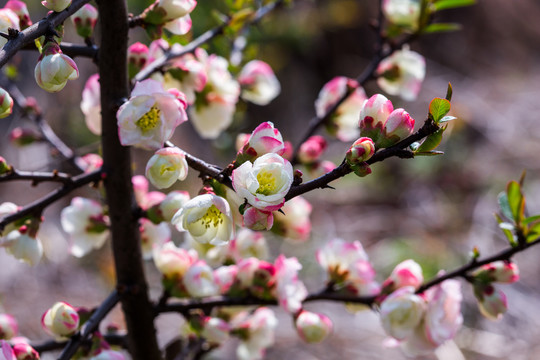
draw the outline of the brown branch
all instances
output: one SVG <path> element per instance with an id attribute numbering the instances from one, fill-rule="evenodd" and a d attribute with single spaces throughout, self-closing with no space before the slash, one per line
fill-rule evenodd
<path id="1" fill-rule="evenodd" d="M 4 229 L 7 224 L 22 218 L 28 215 L 40 216 L 43 210 L 48 206 L 74 190 L 90 183 L 100 181 L 102 174 L 101 169 L 93 172 L 73 177 L 71 182 L 63 184 L 65 185 L 53 191 L 47 195 L 25 206 L 15 213 L 9 215 L 4 217 L 0 220 L 0 232 Z"/>
<path id="2" fill-rule="evenodd" d="M 68 174 L 56 171 L 50 172 L 34 172 L 24 171 L 13 169 L 5 174 L 0 176 L 0 182 L 12 181 L 23 180 L 32 181 L 33 185 L 42 182 L 59 182 L 65 184 L 69 184 L 73 182 L 72 176 Z"/>
<path id="3" fill-rule="evenodd" d="M 8 40 L 8 41 L 0 51 L 0 67 L 2 67 L 21 49 L 33 43 L 34 40 L 47 33 L 53 31 L 57 26 L 61 24 L 70 16 L 78 10 L 85 4 L 90 2 L 90 0 L 74 0 L 68 8 L 61 12 L 53 12 L 43 19 L 24 30 L 19 32 L 13 37 Z"/>
<path id="4" fill-rule="evenodd" d="M 41 343 L 31 343 L 30 345 L 39 353 L 47 352 L 50 351 L 61 350 L 68 344 L 68 340 L 62 341 L 49 340 Z M 122 334 L 105 334 L 104 338 L 107 343 L 111 345 L 121 346 L 123 348 L 127 348 L 126 335 Z M 87 339 L 81 343 L 81 346 L 89 346 L 92 344 L 90 340 Z"/>
<path id="5" fill-rule="evenodd" d="M 113 255 L 118 288 L 122 294 L 121 301 L 127 327 L 129 350 L 133 360 L 158 360 L 162 358 L 157 342 L 153 308 L 148 296 L 148 290 L 143 265 L 140 234 L 138 224 L 138 220 L 133 211 L 136 207 L 131 181 L 132 175 L 132 166 L 129 147 L 122 146 L 119 140 L 116 114 L 119 107 L 129 96 L 129 82 L 127 74 L 128 16 L 125 0 L 97 0 L 101 28 L 100 50 L 98 57 L 100 80 L 102 119 L 102 132 L 103 166 L 107 175 L 104 182 L 111 226 Z"/>
<path id="6" fill-rule="evenodd" d="M 57 360 L 70 360 L 77 350 L 98 328 L 100 323 L 104 318 L 117 304 L 120 300 L 120 295 L 115 289 L 95 311 L 88 320 L 77 333 L 73 335 L 67 343 Z"/>
<path id="7" fill-rule="evenodd" d="M 260 299 L 252 296 L 241 298 L 234 298 L 223 296 L 198 300 L 175 301 L 177 302 L 166 304 L 157 304 L 155 313 L 177 312 L 187 316 L 191 310 L 199 309 L 205 312 L 209 312 L 216 307 L 227 306 L 248 306 L 252 305 L 267 306 L 273 306 L 278 305 L 277 300 L 272 300 Z M 435 286 L 448 279 L 459 277 L 466 278 L 469 272 L 489 263 L 502 260 L 510 260 L 515 254 L 540 243 L 540 237 L 534 241 L 506 249 L 498 253 L 481 260 L 474 260 L 467 264 L 444 275 L 438 276 L 422 285 L 415 293 L 421 293 L 434 286 Z M 338 302 L 362 304 L 372 306 L 377 300 L 379 296 L 357 296 L 339 293 L 327 288 L 319 292 L 311 294 L 304 299 L 303 303 L 318 301 L 334 301 Z"/>
<path id="8" fill-rule="evenodd" d="M 157 59 L 143 69 L 134 77 L 133 82 L 141 81 L 151 76 L 155 72 L 163 70 L 169 61 L 193 52 L 199 47 L 211 40 L 222 33 L 232 20 L 232 17 L 227 17 L 227 19 L 221 24 L 214 28 L 207 31 L 198 37 L 178 51 L 167 51 L 164 56 Z M 257 10 L 253 17 L 245 26 L 251 26 L 259 22 L 262 18 L 275 9 L 283 4 L 284 0 L 277 0 L 274 2 L 266 5 Z"/>

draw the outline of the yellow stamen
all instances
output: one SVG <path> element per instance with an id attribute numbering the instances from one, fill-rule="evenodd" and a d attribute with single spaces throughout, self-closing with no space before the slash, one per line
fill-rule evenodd
<path id="1" fill-rule="evenodd" d="M 211 226 L 216 227 L 221 224 L 223 224 L 224 218 L 225 218 L 222 212 L 214 205 L 212 205 L 207 211 L 204 216 L 197 221 L 201 222 L 204 227 L 208 229 Z"/>
<path id="2" fill-rule="evenodd" d="M 264 195 L 269 195 L 275 193 L 276 187 L 276 179 L 274 175 L 270 172 L 266 171 L 263 170 L 257 174 L 257 180 L 259 184 L 259 188 L 257 189 L 256 193 Z"/>
<path id="3" fill-rule="evenodd" d="M 161 111 L 158 107 L 154 106 L 138 120 L 134 123 L 143 131 L 141 132 L 146 132 L 151 130 L 153 129 L 159 124 L 160 120 L 160 115 Z"/>

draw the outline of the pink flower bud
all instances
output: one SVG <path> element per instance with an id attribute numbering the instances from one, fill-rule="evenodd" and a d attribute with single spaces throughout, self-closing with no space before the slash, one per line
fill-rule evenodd
<path id="1" fill-rule="evenodd" d="M 84 169 L 84 173 L 88 173 L 101 169 L 102 165 L 103 165 L 103 161 L 102 157 L 97 154 L 90 153 L 81 157 L 79 163 Z"/>
<path id="2" fill-rule="evenodd" d="M 322 154 L 327 148 L 327 142 L 323 137 L 319 135 L 315 135 L 307 139 L 300 147 L 298 155 L 299 160 L 303 163 L 310 163 L 314 162 L 319 159 Z"/>
<path id="3" fill-rule="evenodd" d="M 188 171 L 188 165 L 183 151 L 176 147 L 170 147 L 158 150 L 148 161 L 145 172 L 146 176 L 155 187 L 159 189 L 167 188 L 171 186 L 178 180 L 182 181 L 187 177 Z"/>
<path id="4" fill-rule="evenodd" d="M 30 128 L 26 128 L 16 127 L 11 131 L 10 136 L 10 140 L 14 145 L 19 146 L 24 146 L 29 145 L 33 143 L 42 139 L 41 135 L 36 131 Z"/>
<path id="5" fill-rule="evenodd" d="M 237 79 L 242 89 L 241 97 L 245 100 L 258 105 L 266 105 L 272 101 L 280 92 L 280 84 L 271 67 L 265 62 L 258 60 L 253 60 L 245 64 Z"/>
<path id="6" fill-rule="evenodd" d="M 153 257 L 154 262 L 157 268 L 165 277 L 175 279 L 182 278 L 192 264 L 196 262 L 198 258 L 196 252 L 192 250 L 187 250 L 176 247 L 172 242 L 168 242 L 154 250 Z"/>
<path id="7" fill-rule="evenodd" d="M 230 242 L 229 249 L 230 256 L 234 259 L 235 262 L 239 262 L 245 258 L 254 257 L 263 260 L 267 259 L 269 254 L 268 246 L 265 238 L 261 232 L 253 231 L 242 227 L 237 233 L 236 237 Z"/>
<path id="8" fill-rule="evenodd" d="M 279 212 L 274 213 L 275 224 L 272 230 L 284 237 L 288 241 L 294 243 L 303 242 L 308 240 L 311 234 L 311 222 L 310 217 L 312 210 L 312 206 L 305 198 L 298 196 L 286 202 L 282 208 L 283 214 Z"/>
<path id="9" fill-rule="evenodd" d="M 215 295 L 219 294 L 219 289 L 214 279 L 213 271 L 203 260 L 199 260 L 190 267 L 184 275 L 183 280 L 186 289 L 191 296 L 196 297 L 203 297 Z"/>
<path id="10" fill-rule="evenodd" d="M 40 358 L 39 353 L 27 343 L 25 342 L 18 342 L 13 345 L 13 350 L 17 360 L 39 360 Z"/>
<path id="11" fill-rule="evenodd" d="M 380 138 L 384 135 L 384 127 L 388 117 L 393 110 L 393 106 L 390 100 L 389 100 L 384 96 L 380 94 L 374 94 L 372 97 L 365 101 L 361 111 L 359 124 L 361 132 L 361 136 L 371 138 L 376 144 Z"/>
<path id="12" fill-rule="evenodd" d="M 311 312 L 303 310 L 295 320 L 296 329 L 300 337 L 307 343 L 320 343 L 331 333 L 333 326 L 331 320 L 325 315 Z"/>
<path id="13" fill-rule="evenodd" d="M 414 129 L 415 120 L 403 109 L 401 108 L 399 109 L 395 109 L 389 116 L 385 124 L 384 132 L 384 136 L 380 138 L 378 144 L 376 145 L 384 148 L 393 145 L 407 137 L 411 135 Z"/>
<path id="14" fill-rule="evenodd" d="M 35 78 L 38 85 L 43 89 L 49 92 L 58 92 L 64 88 L 68 80 L 73 80 L 78 78 L 79 74 L 78 69 L 74 61 L 68 56 L 63 54 L 57 43 L 51 41 L 44 45 L 43 51 L 38 60 L 38 62 L 35 68 Z"/>
<path id="15" fill-rule="evenodd" d="M 243 216 L 243 226 L 249 229 L 254 230 L 270 230 L 273 225 L 273 220 L 274 220 L 272 212 L 268 212 L 262 211 L 252 206 L 248 206 L 245 210 Z"/>
<path id="16" fill-rule="evenodd" d="M 76 310 L 70 304 L 63 302 L 57 302 L 43 314 L 41 322 L 42 322 L 42 327 L 49 333 L 54 336 L 62 338 L 63 337 L 67 337 L 72 335 L 77 331 L 79 324 L 79 316 Z"/>
<path id="17" fill-rule="evenodd" d="M 44 6 L 50 10 L 52 10 L 56 12 L 60 12 L 64 10 L 71 4 L 72 0 L 45 0 L 41 2 L 43 6 Z"/>
<path id="18" fill-rule="evenodd" d="M 8 8 L 0 8 L 0 29 L 3 33 L 7 33 L 9 28 L 14 28 L 12 29 L 20 30 L 19 22 L 19 18 L 17 14 L 12 10 Z M 2 37 L 0 40 L 0 46 L 4 46 L 8 40 Z"/>
<path id="19" fill-rule="evenodd" d="M 17 359 L 13 350 L 7 341 L 1 340 L 0 341 L 0 360 L 17 360 Z"/>
<path id="20" fill-rule="evenodd" d="M 346 154 L 346 158 L 348 163 L 353 166 L 366 161 L 370 159 L 373 155 L 375 151 L 375 146 L 372 139 L 368 137 L 361 137 L 354 142 L 349 149 Z"/>
<path id="21" fill-rule="evenodd" d="M 19 18 L 20 27 L 22 31 L 33 24 L 32 23 L 26 4 L 22 1 L 18 0 L 9 0 L 6 4 L 4 8 L 12 10 Z"/>
<path id="22" fill-rule="evenodd" d="M 471 275 L 475 277 L 475 280 L 478 280 L 483 283 L 487 284 L 491 282 L 510 283 L 515 282 L 519 280 L 519 269 L 516 264 L 512 262 L 502 261 L 497 261 L 492 263 L 484 265 L 477 270 Z"/>
<path id="23" fill-rule="evenodd" d="M 13 316 L 4 313 L 0 313 L 0 339 L 8 340 L 16 336 L 18 332 L 18 324 L 16 320 Z"/>
<path id="24" fill-rule="evenodd" d="M 282 136 L 278 129 L 274 128 L 273 122 L 264 122 L 255 128 L 248 140 L 240 151 L 237 157 L 240 162 L 244 162 L 246 160 L 255 160 L 256 158 L 269 153 L 275 153 L 281 156 L 284 152 L 285 148 Z"/>
<path id="25" fill-rule="evenodd" d="M 147 46 L 139 42 L 137 42 L 128 47 L 128 67 L 129 77 L 132 78 L 147 64 L 149 54 L 149 50 Z"/>
<path id="26" fill-rule="evenodd" d="M 223 295 L 226 294 L 234 283 L 238 272 L 238 267 L 235 265 L 231 265 L 227 266 L 222 266 L 214 270 L 214 274 L 213 272 L 215 282 L 219 289 L 219 293 Z"/>
<path id="27" fill-rule="evenodd" d="M 402 262 L 395 267 L 388 279 L 384 282 L 383 287 L 387 288 L 388 290 L 392 291 L 399 288 L 407 286 L 411 286 L 417 289 L 421 286 L 424 280 L 422 272 L 420 265 L 413 260 L 409 259 Z"/>
<path id="28" fill-rule="evenodd" d="M 221 344 L 228 340 L 230 331 L 233 329 L 230 324 L 224 320 L 216 317 L 206 317 L 204 320 L 203 329 L 201 334 L 206 340 L 212 344 Z"/>
<path id="29" fill-rule="evenodd" d="M 492 285 L 475 285 L 474 290 L 475 296 L 477 297 L 479 310 L 485 317 L 491 320 L 500 320 L 505 312 L 506 312 L 508 307 L 506 295 L 500 290 L 496 288 Z"/>
<path id="30" fill-rule="evenodd" d="M 89 4 L 85 4 L 76 12 L 71 16 L 71 19 L 78 35 L 84 38 L 88 38 L 92 36 L 94 28 L 97 22 L 98 16 L 98 12 L 96 8 Z"/>
<path id="31" fill-rule="evenodd" d="M 0 119 L 9 116 L 12 112 L 13 104 L 13 100 L 7 91 L 0 87 Z"/>

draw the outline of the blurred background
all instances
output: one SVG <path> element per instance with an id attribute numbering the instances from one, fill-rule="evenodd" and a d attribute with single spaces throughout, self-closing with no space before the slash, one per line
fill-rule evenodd
<path id="1" fill-rule="evenodd" d="M 431 98 L 444 96 L 449 81 L 454 89 L 451 115 L 456 116 L 440 148 L 446 155 L 408 160 L 390 159 L 372 166 L 373 174 L 362 179 L 351 175 L 332 184 L 337 190 L 318 190 L 305 196 L 313 204 L 311 240 L 293 245 L 272 234 L 266 234 L 273 253 L 298 257 L 304 265 L 302 276 L 311 292 L 320 289 L 324 275 L 314 260 L 315 250 L 334 237 L 362 242 L 382 282 L 398 262 L 411 257 L 423 266 L 425 279 L 433 277 L 440 268 L 450 270 L 466 262 L 474 245 L 484 257 L 508 246 L 492 215 L 498 210 L 496 198 L 509 180 L 517 180 L 526 169 L 525 190 L 530 214 L 540 213 L 540 39 L 540 2 L 533 0 L 479 0 L 476 6 L 437 13 L 437 21 L 462 23 L 461 31 L 421 36 L 410 47 L 427 58 L 427 76 L 416 102 L 409 103 L 391 97 L 395 108 L 404 107 L 417 121 L 417 128 L 424 121 Z M 358 77 L 374 53 L 375 34 L 368 23 L 377 16 L 377 1 L 337 0 L 318 1 L 294 0 L 294 6 L 277 10 L 251 31 L 248 38 L 259 46 L 248 45 L 245 56 L 261 58 L 272 66 L 281 82 L 282 92 L 268 107 L 241 104 L 233 126 L 216 141 L 200 140 L 189 122 L 178 127 L 172 142 L 207 161 L 225 167 L 234 156 L 234 140 L 237 132 L 249 132 L 262 121 L 272 121 L 287 140 L 297 143 L 314 111 L 313 103 L 321 87 L 334 76 Z M 19 320 L 21 334 L 37 341 L 49 339 L 40 326 L 40 317 L 54 302 L 62 300 L 78 306 L 95 307 L 115 285 L 110 250 L 107 246 L 79 260 L 68 255 L 67 238 L 59 226 L 59 212 L 70 203 L 68 197 L 47 209 L 40 233 L 45 249 L 45 259 L 32 269 L 0 251 L 0 306 Z M 455 360 L 540 359 L 540 317 L 539 248 L 533 248 L 515 257 L 521 271 L 521 282 L 501 287 L 508 297 L 509 311 L 499 323 L 486 320 L 478 313 L 471 287 L 464 282 L 463 327 L 456 338 L 425 359 Z M 321 345 L 305 345 L 297 336 L 288 315 L 276 308 L 280 322 L 275 345 L 268 350 L 266 359 L 404 359 L 400 350 L 383 347 L 385 337 L 376 314 L 370 311 L 348 312 L 342 304 L 319 302 L 309 304 L 307 308 L 328 314 L 334 322 L 334 334 Z M 17 83 L 25 95 L 36 97 L 56 134 L 80 154 L 99 151 L 98 138 L 88 131 L 78 104 L 85 80 L 98 70 L 89 59 L 75 58 L 80 70 L 80 80 L 70 82 L 61 93 L 50 95 L 39 89 L 32 77 L 38 55 L 36 51 L 23 51 L 11 61 L 18 67 Z M 35 171 L 56 169 L 75 172 L 42 143 L 15 148 L 8 139 L 13 127 L 34 125 L 20 120 L 16 114 L 0 121 L 0 154 L 18 169 Z M 56 187 L 48 183 L 30 188 L 26 182 L 0 183 L 0 202 L 11 201 L 23 206 Z M 204 0 L 192 12 L 194 37 L 216 24 L 210 10 L 224 7 L 220 0 Z M 180 333 L 182 320 L 179 315 L 163 315 L 157 318 L 161 344 L 165 344 Z M 324 158 L 339 163 L 349 145 L 333 139 Z M 177 183 L 174 189 L 188 190 L 195 196 L 201 183 L 193 170 L 185 183 Z M 146 264 L 154 300 L 160 295 L 159 275 L 151 263 Z M 134 150 L 134 173 L 142 174 L 150 153 Z M 210 355 L 208 359 L 234 359 L 234 341 Z M 231 42 L 224 37 L 210 44 L 209 51 L 226 54 Z M 34 22 L 46 13 L 37 2 L 27 2 Z M 151 1 L 128 1 L 130 11 L 138 15 Z M 151 42 L 142 30 L 134 29 L 129 42 Z M 93 189 L 82 189 L 75 194 L 95 198 L 101 195 Z M 71 33 L 71 23 L 66 23 L 66 41 L 83 43 Z M 368 97 L 381 91 L 373 81 L 365 87 Z M 103 323 L 123 321 L 118 309 Z M 175 241 L 182 242 L 182 235 L 174 231 Z"/>

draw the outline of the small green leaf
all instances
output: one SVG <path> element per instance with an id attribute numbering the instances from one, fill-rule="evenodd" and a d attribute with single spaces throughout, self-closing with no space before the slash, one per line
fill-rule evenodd
<path id="1" fill-rule="evenodd" d="M 513 215 L 510 207 L 507 194 L 505 192 L 501 192 L 498 196 L 498 200 L 499 206 L 503 215 L 509 220 L 513 220 Z"/>
<path id="2" fill-rule="evenodd" d="M 512 218 L 517 223 L 515 224 L 520 224 L 524 216 L 525 199 L 522 194 L 520 185 L 516 181 L 512 181 L 508 183 L 506 193 L 507 191 L 507 197 L 509 206 L 512 212 Z"/>
<path id="3" fill-rule="evenodd" d="M 445 95 L 446 100 L 451 101 L 453 93 L 453 89 L 451 83 L 449 82 L 448 84 L 446 96 Z"/>
<path id="4" fill-rule="evenodd" d="M 526 238 L 528 242 L 534 241 L 540 237 L 540 221 L 539 221 L 531 224 L 531 225 L 528 229 L 527 237 Z"/>
<path id="5" fill-rule="evenodd" d="M 455 8 L 469 6 L 473 5 L 477 2 L 474 0 L 439 0 L 433 4 L 435 11 L 437 11 Z"/>
<path id="6" fill-rule="evenodd" d="M 444 155 L 444 152 L 440 151 L 429 151 L 425 152 L 415 152 L 414 155 L 417 156 L 431 156 Z"/>
<path id="7" fill-rule="evenodd" d="M 427 26 L 427 27 L 423 29 L 423 33 L 428 33 L 447 32 L 456 31 L 461 29 L 462 28 L 461 24 L 453 23 L 434 23 Z"/>
<path id="8" fill-rule="evenodd" d="M 505 236 L 511 245 L 513 246 L 517 245 L 517 242 L 514 236 L 513 232 L 505 228 L 505 226 L 503 226 L 501 227 L 500 225 L 505 223 L 498 214 L 495 214 L 496 219 L 499 224 L 499 225 Z M 507 195 L 504 193 L 500 193 L 505 195 Z"/>
<path id="9" fill-rule="evenodd" d="M 527 218 L 522 221 L 523 224 L 526 225 L 530 223 L 534 222 L 538 220 L 540 220 L 540 215 L 534 215 L 536 216 L 531 216 Z"/>
<path id="10" fill-rule="evenodd" d="M 431 102 L 429 106 L 429 113 L 436 124 L 438 124 L 441 119 L 450 111 L 451 106 L 449 101 L 445 99 L 439 98 L 434 98 Z"/>
<path id="11" fill-rule="evenodd" d="M 443 127 L 438 130 L 434 133 L 428 136 L 414 154 L 428 152 L 436 148 L 441 143 L 443 134 L 447 127 Z"/>
<path id="12" fill-rule="evenodd" d="M 457 117 L 451 116 L 444 116 L 444 117 L 440 119 L 439 123 L 443 123 L 451 121 L 457 119 Z"/>

